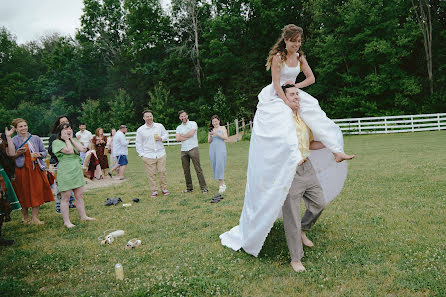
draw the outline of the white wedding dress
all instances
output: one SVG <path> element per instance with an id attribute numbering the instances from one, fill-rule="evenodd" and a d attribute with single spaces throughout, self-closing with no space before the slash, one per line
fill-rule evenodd
<path id="1" fill-rule="evenodd" d="M 267 236 L 274 223 L 281 215 L 281 209 L 289 190 L 296 171 L 297 166 L 302 157 L 298 147 L 298 140 L 291 110 L 276 93 L 272 83 L 262 90 L 258 96 L 259 101 L 254 119 L 254 124 L 250 143 L 246 186 L 244 203 L 239 224 L 230 230 L 220 235 L 221 243 L 226 246 L 235 250 L 242 248 L 248 253 L 257 257 Z M 342 189 L 347 173 L 346 162 L 336 163 L 332 152 L 343 152 L 342 132 L 338 126 L 326 116 L 325 112 L 321 109 L 317 100 L 302 90 L 298 90 L 300 99 L 300 109 L 299 114 L 313 132 L 314 139 L 322 142 L 326 148 L 318 151 L 311 151 L 310 159 L 323 189 L 326 202 L 330 201 L 339 194 Z M 288 81 L 295 81 L 300 71 L 300 64 L 296 67 L 290 67 L 283 63 L 281 67 L 280 78 L 281 85 Z"/>

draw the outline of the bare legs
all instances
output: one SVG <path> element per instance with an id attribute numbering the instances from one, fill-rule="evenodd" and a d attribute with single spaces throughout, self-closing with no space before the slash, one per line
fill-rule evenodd
<path id="1" fill-rule="evenodd" d="M 61 192 L 61 198 L 60 207 L 63 220 L 66 227 L 69 228 L 76 227 L 70 222 L 69 215 L 69 197 L 71 193 L 70 189 L 69 191 L 67 191 Z"/>
<path id="2" fill-rule="evenodd" d="M 40 209 L 40 206 L 36 207 L 32 207 L 32 217 L 30 220 L 28 212 L 28 208 L 22 208 L 22 216 L 23 214 L 22 222 L 32 224 L 40 225 L 44 224 L 44 222 L 39 220 L 38 218 L 38 214 Z"/>
<path id="3" fill-rule="evenodd" d="M 127 166 L 128 165 L 123 165 L 125 166 L 120 166 L 119 171 L 119 179 L 122 179 L 120 180 L 124 179 L 124 173 Z"/>
<path id="4" fill-rule="evenodd" d="M 124 175 L 125 170 L 127 165 L 121 166 L 117 163 L 116 164 L 113 168 L 112 167 L 109 171 L 109 175 L 112 176 L 111 174 L 116 170 L 116 172 L 119 168 L 119 179 L 121 179 L 121 180 L 125 178 Z"/>
<path id="5" fill-rule="evenodd" d="M 69 202 L 71 191 L 72 190 L 68 190 L 68 191 L 61 192 L 62 199 L 61 200 L 61 211 L 64 224 L 67 228 L 71 228 L 75 227 L 75 225 L 71 223 L 70 219 L 69 218 Z M 80 187 L 73 190 L 76 201 L 77 207 L 80 217 L 81 220 L 86 220 L 88 221 L 97 219 L 89 217 L 86 214 L 84 202 L 83 197 L 83 187 Z"/>

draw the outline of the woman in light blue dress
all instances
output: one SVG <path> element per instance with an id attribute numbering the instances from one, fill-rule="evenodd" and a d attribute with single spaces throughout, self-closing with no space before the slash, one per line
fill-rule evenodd
<path id="1" fill-rule="evenodd" d="M 220 118 L 216 115 L 211 116 L 211 120 L 208 137 L 208 142 L 210 143 L 209 154 L 210 160 L 213 170 L 213 175 L 215 180 L 219 180 L 219 193 L 221 194 L 225 192 L 226 188 L 224 181 L 224 174 L 226 163 L 227 156 L 225 140 L 228 140 L 228 137 L 226 127 L 220 125 Z"/>

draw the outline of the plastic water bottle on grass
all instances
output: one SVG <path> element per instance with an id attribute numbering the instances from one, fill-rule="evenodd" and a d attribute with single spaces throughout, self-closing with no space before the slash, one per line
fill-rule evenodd
<path id="1" fill-rule="evenodd" d="M 116 279 L 119 280 L 123 280 L 124 278 L 124 273 L 122 264 L 118 263 L 115 265 L 115 269 Z"/>

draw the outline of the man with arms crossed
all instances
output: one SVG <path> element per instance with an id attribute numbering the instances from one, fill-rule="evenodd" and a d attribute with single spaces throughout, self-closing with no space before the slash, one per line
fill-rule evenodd
<path id="1" fill-rule="evenodd" d="M 166 154 L 163 142 L 167 140 L 168 134 L 166 130 L 162 124 L 153 122 L 153 114 L 151 110 L 147 110 L 142 113 L 145 124 L 137 129 L 136 138 L 136 150 L 138 154 L 143 160 L 148 177 L 150 186 L 152 191 L 152 197 L 158 196 L 158 189 L 156 181 L 156 173 L 158 173 L 161 188 L 163 195 L 168 195 L 169 193 L 167 189 L 166 166 Z"/>
<path id="2" fill-rule="evenodd" d="M 198 127 L 195 121 L 188 121 L 188 114 L 183 110 L 178 111 L 179 118 L 183 123 L 176 128 L 176 140 L 181 142 L 181 157 L 182 165 L 186 182 L 186 190 L 184 190 L 185 193 L 193 191 L 193 187 L 191 175 L 190 170 L 190 160 L 192 159 L 202 192 L 204 194 L 208 192 L 206 185 L 205 179 L 200 165 L 197 132 Z"/>
<path id="3" fill-rule="evenodd" d="M 296 130 L 299 142 L 299 149 L 302 155 L 302 159 L 297 166 L 295 175 L 287 197 L 282 207 L 284 227 L 287 243 L 291 257 L 291 266 L 297 272 L 305 271 L 305 267 L 302 264 L 301 259 L 304 255 L 302 243 L 308 246 L 313 246 L 313 243 L 306 237 L 305 232 L 310 230 L 320 215 L 326 204 L 322 188 L 317 178 L 316 173 L 308 157 L 310 154 L 310 149 L 315 150 L 325 148 L 321 142 L 313 141 L 313 136 L 311 131 L 298 114 L 299 104 L 298 89 L 293 85 L 286 85 L 282 87 L 286 96 L 292 103 L 293 117 L 295 122 Z M 300 199 L 302 198 L 306 205 L 306 211 L 301 221 L 300 219 Z"/>

